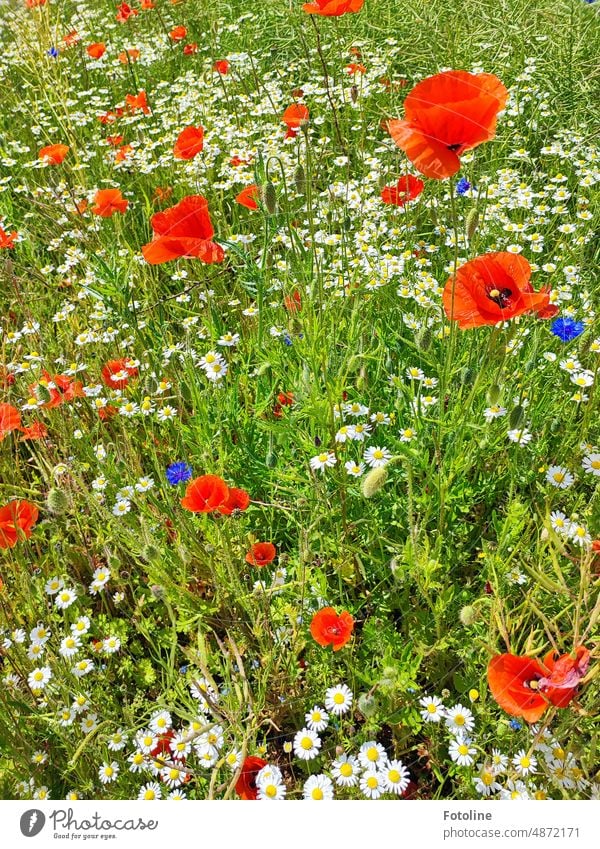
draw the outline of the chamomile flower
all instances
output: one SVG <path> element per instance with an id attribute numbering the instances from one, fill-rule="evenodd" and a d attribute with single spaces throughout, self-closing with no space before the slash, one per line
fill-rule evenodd
<path id="1" fill-rule="evenodd" d="M 81 641 L 79 637 L 74 635 L 70 635 L 63 638 L 60 645 L 59 652 L 63 657 L 68 658 L 74 656 L 79 650 L 81 645 Z"/>
<path id="2" fill-rule="evenodd" d="M 475 724 L 472 712 L 461 704 L 457 704 L 451 708 L 447 709 L 444 717 L 447 727 L 452 733 L 462 735 L 471 731 Z"/>
<path id="3" fill-rule="evenodd" d="M 169 730 L 172 726 L 172 718 L 169 712 L 165 710 L 155 713 L 151 718 L 149 724 L 150 729 L 157 734 L 162 734 Z"/>
<path id="4" fill-rule="evenodd" d="M 55 597 L 55 606 L 60 610 L 65 610 L 71 606 L 77 599 L 77 595 L 74 588 L 62 588 Z"/>
<path id="5" fill-rule="evenodd" d="M 344 714 L 351 708 L 353 700 L 353 696 L 349 687 L 345 684 L 341 684 L 327 689 L 325 699 L 325 706 L 329 713 L 339 716 Z"/>
<path id="6" fill-rule="evenodd" d="M 353 461 L 348 461 L 344 463 L 344 467 L 348 475 L 352 477 L 361 477 L 365 470 L 365 465 L 361 462 L 357 463 Z"/>
<path id="7" fill-rule="evenodd" d="M 337 456 L 332 452 L 323 452 L 315 456 L 310 459 L 310 468 L 315 471 L 320 471 L 324 472 L 326 468 L 332 468 L 337 462 Z"/>
<path id="8" fill-rule="evenodd" d="M 480 773 L 472 779 L 477 793 L 482 796 L 487 797 L 495 794 L 501 791 L 502 785 L 496 781 L 496 774 L 493 766 L 485 766 L 480 764 L 478 768 Z"/>
<path id="9" fill-rule="evenodd" d="M 344 755 L 340 755 L 332 764 L 331 771 L 336 784 L 345 787 L 352 787 L 357 785 L 360 777 L 360 766 L 356 757 Z"/>
<path id="10" fill-rule="evenodd" d="M 305 720 L 307 727 L 316 732 L 322 732 L 327 728 L 329 719 L 327 712 L 322 708 L 315 706 L 305 715 Z"/>
<path id="11" fill-rule="evenodd" d="M 386 762 L 387 758 L 385 749 L 382 745 L 375 741 L 368 741 L 361 746 L 358 755 L 358 760 L 362 767 L 366 769 L 374 769 L 379 767 Z"/>
<path id="12" fill-rule="evenodd" d="M 71 670 L 73 675 L 78 678 L 81 678 L 93 671 L 94 667 L 93 661 L 89 659 L 83 659 L 75 664 Z"/>
<path id="13" fill-rule="evenodd" d="M 309 728 L 304 728 L 297 732 L 293 741 L 294 754 L 299 758 L 303 760 L 310 760 L 316 757 L 319 753 L 322 743 L 317 733 Z"/>
<path id="14" fill-rule="evenodd" d="M 512 763 L 519 775 L 524 776 L 530 775 L 536 773 L 537 769 L 537 760 L 534 756 L 529 754 L 522 748 L 512 759 Z"/>
<path id="15" fill-rule="evenodd" d="M 98 773 L 100 782 L 105 785 L 113 782 L 117 779 L 119 772 L 119 767 L 118 762 L 114 761 L 110 763 L 103 763 L 99 769 Z"/>
<path id="16" fill-rule="evenodd" d="M 29 686 L 32 690 L 43 690 L 46 686 L 52 677 L 52 672 L 50 667 L 39 667 L 34 669 L 29 673 L 27 681 Z"/>
<path id="17" fill-rule="evenodd" d="M 410 776 L 408 771 L 401 760 L 388 760 L 380 769 L 380 771 L 386 792 L 401 795 L 406 789 L 410 782 Z"/>
<path id="18" fill-rule="evenodd" d="M 127 742 L 128 738 L 127 734 L 120 728 L 108 737 L 107 746 L 110 751 L 118 751 L 122 750 L 125 746 Z"/>
<path id="19" fill-rule="evenodd" d="M 449 746 L 449 752 L 451 759 L 460 766 L 471 766 L 474 762 L 474 757 L 477 751 L 474 747 L 472 747 L 469 740 L 461 735 L 452 740 Z"/>
<path id="20" fill-rule="evenodd" d="M 383 777 L 377 769 L 368 769 L 361 775 L 359 783 L 360 789 L 364 796 L 369 799 L 378 799 L 384 793 L 386 788 Z"/>
<path id="21" fill-rule="evenodd" d="M 162 791 L 160 785 L 155 782 L 149 782 L 140 788 L 137 799 L 140 800 L 147 800 L 152 801 L 162 799 Z"/>
<path id="22" fill-rule="evenodd" d="M 174 766 L 165 766 L 160 772 L 160 776 L 163 782 L 170 790 L 178 787 L 186 780 L 186 772 L 173 765 Z"/>
<path id="23" fill-rule="evenodd" d="M 388 464 L 392 456 L 391 452 L 387 448 L 375 446 L 369 448 L 364 452 L 363 457 L 366 464 L 371 468 L 379 468 Z"/>
<path id="24" fill-rule="evenodd" d="M 582 462 L 582 467 L 585 473 L 591 474 L 596 476 L 600 476 L 600 453 L 590 453 L 583 457 Z"/>
<path id="25" fill-rule="evenodd" d="M 418 701 L 422 708 L 420 712 L 424 721 L 428 722 L 439 723 L 445 714 L 445 709 L 441 699 L 436 696 L 425 696 Z"/>
<path id="26" fill-rule="evenodd" d="M 331 779 L 323 774 L 311 775 L 304 784 L 303 791 L 303 796 L 304 800 L 318 801 L 327 800 L 332 800 L 334 797 L 334 787 Z"/>
<path id="27" fill-rule="evenodd" d="M 569 488 L 574 483 L 574 477 L 565 467 L 553 465 L 549 467 L 546 473 L 546 479 L 549 483 L 558 488 L 563 489 Z"/>

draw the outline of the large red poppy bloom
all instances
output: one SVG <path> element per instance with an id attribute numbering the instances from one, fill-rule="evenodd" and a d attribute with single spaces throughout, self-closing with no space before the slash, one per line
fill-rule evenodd
<path id="1" fill-rule="evenodd" d="M 539 318 L 547 318 L 556 314 L 558 308 L 550 304 L 549 288 L 545 287 L 536 292 L 530 283 L 531 267 L 527 260 L 520 255 L 507 252 L 493 252 L 478 257 L 464 264 L 446 283 L 443 294 L 443 303 L 447 318 L 457 321 L 462 330 L 487 325 L 492 325 L 534 311 Z"/>
<path id="2" fill-rule="evenodd" d="M 69 150 L 69 146 L 64 144 L 53 144 L 43 147 L 39 152 L 39 159 L 44 161 L 52 165 L 56 165 L 62 163 L 66 156 Z"/>
<path id="3" fill-rule="evenodd" d="M 256 777 L 262 768 L 267 765 L 267 762 L 260 758 L 255 756 L 249 756 L 244 759 L 240 776 L 235 786 L 235 790 L 242 800 L 256 800 L 258 792 L 256 785 Z"/>
<path id="4" fill-rule="evenodd" d="M 181 503 L 184 508 L 192 512 L 211 512 L 218 508 L 226 502 L 229 494 L 229 488 L 223 479 L 215 475 L 203 475 L 192 480 L 188 485 L 186 489 L 185 497 L 181 499 Z"/>
<path id="5" fill-rule="evenodd" d="M 262 567 L 272 562 L 276 556 L 277 552 L 276 547 L 270 542 L 252 544 L 251 550 L 246 554 L 245 561 L 254 566 Z"/>
<path id="6" fill-rule="evenodd" d="M 179 258 L 197 258 L 206 263 L 221 262 L 224 258 L 224 252 L 221 246 L 211 240 L 214 234 L 208 210 L 208 202 L 204 197 L 198 195 L 186 197 L 174 206 L 152 216 L 151 223 L 154 234 L 153 240 L 142 247 L 142 254 L 149 264 L 159 264 Z"/>
<path id="7" fill-rule="evenodd" d="M 498 704 L 510 715 L 521 717 L 531 724 L 537 722 L 550 704 L 562 708 L 567 707 L 576 694 L 579 682 L 587 670 L 590 653 L 584 646 L 578 646 L 575 650 L 575 658 L 568 654 L 556 656 L 554 652 L 549 652 L 542 662 L 536 659 L 518 656 L 508 653 L 495 656 L 489 662 L 487 673 L 488 681 L 492 695 Z"/>
<path id="8" fill-rule="evenodd" d="M 128 385 L 129 379 L 138 375 L 138 371 L 137 367 L 133 366 L 128 358 L 120 358 L 122 359 L 111 360 L 106 363 L 101 372 L 102 381 L 107 387 L 115 389 L 123 389 Z"/>
<path id="9" fill-rule="evenodd" d="M 250 503 L 250 496 L 245 490 L 236 488 L 229 488 L 229 493 L 225 502 L 218 507 L 218 512 L 224 515 L 230 515 L 236 511 L 245 511 L 248 507 Z"/>
<path id="10" fill-rule="evenodd" d="M 317 643 L 322 646 L 327 646 L 332 645 L 334 651 L 338 651 L 350 640 L 354 626 L 354 619 L 349 612 L 345 611 L 338 615 L 334 609 L 329 606 L 318 611 L 314 616 L 311 622 L 310 629 L 311 634 Z"/>
<path id="11" fill-rule="evenodd" d="M 4 439 L 6 435 L 12 431 L 20 429 L 21 423 L 21 415 L 18 409 L 11 405 L 3 402 L 0 406 L 0 442 Z"/>
<path id="12" fill-rule="evenodd" d="M 444 71 L 419 82 L 407 96 L 405 102 L 405 119 L 388 121 L 388 129 L 394 141 L 406 154 L 420 172 L 429 178 L 442 179 L 452 176 L 459 170 L 461 154 L 491 139 L 495 136 L 497 115 L 505 106 L 509 93 L 499 79 L 490 74 L 474 74 L 464 71 Z"/>
<path id="13" fill-rule="evenodd" d="M 94 205 L 91 210 L 93 214 L 103 217 L 110 217 L 116 213 L 124 214 L 128 207 L 129 201 L 124 198 L 120 189 L 113 188 L 98 190 L 94 199 Z"/>
<path id="14" fill-rule="evenodd" d="M 303 10 L 308 14 L 313 14 L 322 16 L 335 17 L 340 16 L 349 12 L 353 13 L 361 10 L 364 4 L 364 0 L 315 0 L 315 2 L 303 4 Z"/>
<path id="15" fill-rule="evenodd" d="M 179 135 L 174 146 L 173 154 L 176 159 L 187 160 L 192 160 L 203 149 L 204 131 L 202 127 L 188 126 Z"/>
<path id="16" fill-rule="evenodd" d="M 14 547 L 22 534 L 28 539 L 31 535 L 31 529 L 38 519 L 39 513 L 38 508 L 30 502 L 23 500 L 15 500 L 0 508 L 0 548 L 4 549 Z"/>
<path id="17" fill-rule="evenodd" d="M 381 197 L 384 203 L 399 206 L 403 206 L 420 195 L 424 188 L 424 182 L 415 176 L 409 174 L 400 178 L 395 186 L 388 186 L 384 187 L 381 193 Z"/>

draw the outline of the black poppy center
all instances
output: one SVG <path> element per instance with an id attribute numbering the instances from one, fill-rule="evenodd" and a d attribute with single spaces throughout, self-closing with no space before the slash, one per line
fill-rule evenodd
<path id="1" fill-rule="evenodd" d="M 513 293 L 511 289 L 507 288 L 498 288 L 494 286 L 490 286 L 487 290 L 487 296 L 493 301 L 502 309 L 506 308 L 509 304 L 510 299 Z"/>
<path id="2" fill-rule="evenodd" d="M 451 152 L 457 152 L 462 148 L 463 144 L 461 143 L 456 143 L 448 146 L 447 145 L 447 149 L 451 151 Z"/>

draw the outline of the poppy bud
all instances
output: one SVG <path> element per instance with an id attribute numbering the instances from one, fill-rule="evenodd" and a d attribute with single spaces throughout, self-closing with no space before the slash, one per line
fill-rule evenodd
<path id="1" fill-rule="evenodd" d="M 352 85 L 350 92 L 351 99 L 353 103 L 356 103 L 358 99 L 359 94 L 358 92 L 358 88 L 356 85 Z"/>
<path id="2" fill-rule="evenodd" d="M 277 465 L 277 457 L 274 451 L 269 450 L 266 456 L 265 463 L 268 469 L 274 469 Z"/>
<path id="3" fill-rule="evenodd" d="M 434 207 L 430 207 L 430 216 L 434 227 L 438 227 L 439 226 L 439 222 L 438 217 L 436 211 Z"/>
<path id="4" fill-rule="evenodd" d="M 264 206 L 270 214 L 274 214 L 277 207 L 277 200 L 275 188 L 272 182 L 268 181 L 263 187 L 262 193 Z"/>
<path id="5" fill-rule="evenodd" d="M 368 385 L 368 375 L 365 367 L 363 365 L 360 369 L 359 375 L 356 382 L 357 390 L 362 391 L 366 389 Z"/>
<path id="6" fill-rule="evenodd" d="M 150 544 L 145 546 L 142 552 L 142 558 L 147 562 L 158 560 L 160 556 L 160 552 L 156 546 Z"/>
<path id="7" fill-rule="evenodd" d="M 472 384 L 475 374 L 473 369 L 469 367 L 464 367 L 461 371 L 460 376 L 460 380 L 462 385 L 468 385 Z"/>
<path id="8" fill-rule="evenodd" d="M 432 340 L 432 333 L 431 328 L 427 327 L 423 327 L 419 333 L 416 339 L 417 345 L 420 350 L 426 351 L 430 348 Z"/>
<path id="9" fill-rule="evenodd" d="M 362 493 L 365 498 L 371 498 L 383 487 L 387 479 L 387 471 L 385 466 L 374 468 L 366 475 L 362 482 Z"/>
<path id="10" fill-rule="evenodd" d="M 299 194 L 303 194 L 305 190 L 306 182 L 306 176 L 305 171 L 302 165 L 298 164 L 295 169 L 294 174 L 294 182 L 297 190 Z"/>
<path id="11" fill-rule="evenodd" d="M 487 395 L 488 404 L 493 405 L 497 404 L 501 396 L 501 387 L 495 383 L 489 389 Z"/>
<path id="12" fill-rule="evenodd" d="M 51 399 L 51 394 L 47 387 L 42 384 L 37 384 L 34 391 L 35 397 L 40 401 L 44 403 L 48 403 Z"/>
<path id="13" fill-rule="evenodd" d="M 562 425 L 562 423 L 560 419 L 554 418 L 556 419 L 553 419 L 550 425 L 550 429 L 553 434 L 560 432 Z"/>
<path id="14" fill-rule="evenodd" d="M 466 627 L 472 626 L 477 619 L 477 611 L 473 606 L 467 605 L 462 608 L 459 615 L 460 622 Z"/>
<path id="15" fill-rule="evenodd" d="M 153 584 L 150 589 L 153 596 L 157 599 L 162 599 L 166 598 L 166 593 L 165 588 L 160 585 Z"/>
<path id="16" fill-rule="evenodd" d="M 49 491 L 46 502 L 49 512 L 56 515 L 59 515 L 65 512 L 69 506 L 69 500 L 66 494 L 62 490 L 53 488 Z"/>
<path id="17" fill-rule="evenodd" d="M 525 412 L 523 406 L 518 405 L 513 408 L 510 414 L 509 419 L 509 424 L 511 429 L 519 428 L 522 424 L 524 420 L 524 414 Z"/>
<path id="18" fill-rule="evenodd" d="M 467 239 L 470 243 L 477 230 L 479 222 L 479 213 L 476 207 L 473 207 L 469 212 L 466 218 L 465 224 L 465 228 Z"/>

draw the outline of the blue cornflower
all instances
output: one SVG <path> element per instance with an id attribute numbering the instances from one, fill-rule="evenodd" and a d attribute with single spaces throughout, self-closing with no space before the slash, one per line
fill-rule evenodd
<path id="1" fill-rule="evenodd" d="M 291 337 L 286 333 L 283 337 L 283 341 L 286 346 L 291 346 L 293 345 L 293 341 Z"/>
<path id="2" fill-rule="evenodd" d="M 188 464 L 184 462 L 176 462 L 167 467 L 166 472 L 166 476 L 169 483 L 174 486 L 182 482 L 188 481 L 192 476 L 192 467 Z"/>
<path id="3" fill-rule="evenodd" d="M 515 731 L 519 731 L 520 730 L 522 726 L 520 722 L 519 721 L 515 719 L 511 719 L 509 724 L 510 724 L 511 729 Z"/>
<path id="4" fill-rule="evenodd" d="M 565 317 L 555 319 L 550 328 L 552 333 L 564 342 L 570 341 L 576 338 L 583 333 L 585 328 L 583 322 L 577 321 L 571 318 Z"/>
<path id="5" fill-rule="evenodd" d="M 59 56 L 59 50 L 54 46 L 52 46 L 47 52 L 47 53 L 50 57 L 55 58 Z"/>
<path id="6" fill-rule="evenodd" d="M 467 179 L 463 177 L 458 182 L 456 186 L 456 190 L 459 195 L 464 195 L 471 187 L 471 185 Z"/>

